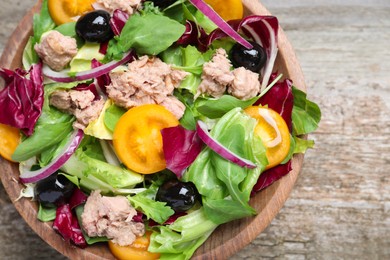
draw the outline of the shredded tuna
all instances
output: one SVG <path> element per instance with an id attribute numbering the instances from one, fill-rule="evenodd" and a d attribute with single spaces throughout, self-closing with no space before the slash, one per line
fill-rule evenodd
<path id="1" fill-rule="evenodd" d="M 149 58 L 148 56 L 142 56 L 141 58 L 130 63 L 127 71 L 114 72 L 110 73 L 111 80 L 111 84 L 106 87 L 108 96 L 119 106 L 129 109 L 129 108 L 145 104 L 159 104 L 164 106 L 179 119 L 184 114 L 185 106 L 173 96 L 174 89 L 178 87 L 183 79 L 189 74 L 186 72 L 172 69 L 170 65 L 166 64 L 156 57 Z M 173 105 L 169 103 L 173 101 Z"/>
<path id="2" fill-rule="evenodd" d="M 97 0 L 96 3 L 103 7 L 106 10 L 111 13 L 118 9 L 127 13 L 130 15 L 132 15 L 136 9 L 140 7 L 141 1 L 142 0 Z"/>
<path id="3" fill-rule="evenodd" d="M 51 31 L 43 36 L 40 43 L 35 45 L 34 48 L 38 55 L 43 61 L 46 64 L 52 69 L 56 71 L 60 71 L 64 69 L 68 65 L 72 59 L 77 53 L 78 49 L 77 48 L 76 40 L 71 37 L 63 35 L 57 31 Z"/>
<path id="4" fill-rule="evenodd" d="M 83 130 L 89 123 L 98 118 L 99 115 L 105 103 L 103 99 L 95 100 L 95 95 L 89 90 L 78 91 L 74 90 L 67 91 L 63 90 L 57 90 L 52 93 L 49 101 L 51 105 L 57 108 L 66 113 L 74 115 L 77 118 L 73 125 L 74 128 Z"/>
<path id="5" fill-rule="evenodd" d="M 198 88 L 195 98 L 202 94 L 209 95 L 213 97 L 221 97 L 226 91 L 233 96 L 242 100 L 246 100 L 256 96 L 260 90 L 259 74 L 253 72 L 242 67 L 231 70 L 232 67 L 225 50 L 221 48 L 216 50 L 216 52 L 210 62 L 206 62 L 203 66 L 203 70 L 201 78 L 202 80 Z"/>
<path id="6" fill-rule="evenodd" d="M 203 65 L 202 80 L 199 86 L 197 92 L 196 97 L 202 94 L 206 94 L 215 97 L 219 97 L 223 95 L 226 90 L 226 86 L 233 81 L 234 77 L 231 71 L 231 64 L 224 49 L 218 48 L 211 61 L 207 62 Z"/>
<path id="7" fill-rule="evenodd" d="M 178 100 L 175 96 L 168 96 L 159 104 L 165 107 L 168 110 L 177 118 L 181 118 L 184 114 L 185 108 L 186 108 L 184 104 Z"/>
<path id="8" fill-rule="evenodd" d="M 110 197 L 101 195 L 99 190 L 97 190 L 92 192 L 90 196 L 89 196 L 85 205 L 83 214 L 81 215 L 83 228 L 89 237 L 105 236 L 121 246 L 131 245 L 135 241 L 136 237 L 144 235 L 145 231 L 144 223 L 132 221 L 137 212 L 131 205 L 127 198 L 123 196 Z"/>
<path id="9" fill-rule="evenodd" d="M 233 70 L 234 79 L 231 83 L 228 88 L 228 92 L 235 97 L 242 100 L 246 100 L 255 97 L 260 92 L 260 87 L 259 74 L 246 69 L 242 67 Z"/>

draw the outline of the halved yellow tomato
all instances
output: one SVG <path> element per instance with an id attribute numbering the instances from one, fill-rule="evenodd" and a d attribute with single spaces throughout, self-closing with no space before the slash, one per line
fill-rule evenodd
<path id="1" fill-rule="evenodd" d="M 290 146 L 290 135 L 288 127 L 286 123 L 280 114 L 270 108 L 258 106 L 252 106 L 245 109 L 246 113 L 257 120 L 257 124 L 255 128 L 255 134 L 260 137 L 262 141 L 266 148 L 266 155 L 269 162 L 266 168 L 267 169 L 271 168 L 281 163 L 285 159 L 289 152 Z"/>
<path id="2" fill-rule="evenodd" d="M 160 131 L 164 128 L 177 126 L 179 122 L 173 114 L 161 105 L 150 104 L 148 105 L 143 105 L 129 109 L 125 114 L 121 116 L 115 127 L 113 135 L 113 142 L 114 148 L 120 160 L 130 169 L 140 173 L 147 174 L 155 173 L 166 168 L 166 163 L 163 152 L 162 137 Z"/>
<path id="3" fill-rule="evenodd" d="M 146 231 L 145 235 L 141 237 L 137 237 L 135 241 L 129 246 L 120 246 L 116 244 L 111 241 L 108 242 L 109 248 L 112 254 L 119 260 L 150 260 L 159 259 L 160 255 L 159 253 L 152 253 L 146 250 L 149 248 L 151 232 L 150 231 Z"/>
<path id="4" fill-rule="evenodd" d="M 64 23 L 73 22 L 72 18 L 83 14 L 86 12 L 93 10 L 92 4 L 97 0 L 48 0 L 48 6 L 50 15 L 56 24 L 60 25 Z"/>
<path id="5" fill-rule="evenodd" d="M 18 129 L 4 124 L 0 124 L 0 155 L 6 159 L 10 161 L 13 161 L 11 157 L 19 143 L 20 143 L 20 134 L 19 129 Z"/>
<path id="6" fill-rule="evenodd" d="M 227 20 L 242 19 L 243 17 L 243 5 L 241 0 L 205 0 L 205 2 L 211 6 L 224 20 L 229 21 Z"/>

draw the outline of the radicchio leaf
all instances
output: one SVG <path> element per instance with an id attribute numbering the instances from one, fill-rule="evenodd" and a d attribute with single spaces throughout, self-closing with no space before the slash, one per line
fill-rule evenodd
<path id="1" fill-rule="evenodd" d="M 0 77 L 4 78 L 5 84 L 4 89 L 0 90 L 0 110 L 3 111 L 0 115 L 0 123 L 15 127 L 21 130 L 25 135 L 29 136 L 33 133 L 34 127 L 41 113 L 44 99 L 42 68 L 42 63 L 32 65 L 29 72 L 19 69 L 13 71 L 6 69 L 0 69 Z"/>
<path id="2" fill-rule="evenodd" d="M 144 214 L 142 212 L 138 211 L 137 210 L 137 214 L 133 216 L 132 221 L 136 222 L 140 222 L 142 223 L 144 222 L 143 219 Z"/>
<path id="3" fill-rule="evenodd" d="M 53 229 L 57 231 L 63 237 L 65 241 L 71 242 L 80 247 L 84 249 L 87 245 L 86 241 L 84 237 L 76 216 L 72 211 L 69 204 L 65 204 L 59 207 L 58 206 L 56 213 L 56 217 L 53 224 Z"/>
<path id="4" fill-rule="evenodd" d="M 162 129 L 161 131 L 163 142 L 163 149 L 164 155 L 166 162 L 166 168 L 170 170 L 175 173 L 178 178 L 181 178 L 184 171 L 196 158 L 202 149 L 203 143 L 196 133 L 196 131 L 188 130 L 179 125 L 179 126 Z"/>
<path id="5" fill-rule="evenodd" d="M 98 91 L 98 92 L 102 92 L 105 95 L 107 95 L 106 88 L 107 85 L 111 84 L 111 77 L 110 79 L 109 73 L 107 73 L 100 76 L 96 77 L 95 84 L 95 86 Z M 92 59 L 91 64 L 92 69 L 104 65 L 95 59 Z"/>
<path id="6" fill-rule="evenodd" d="M 115 35 L 120 35 L 121 32 L 126 23 L 129 18 L 129 14 L 119 9 L 118 9 L 116 10 L 115 10 L 111 19 L 110 20 L 110 24 L 111 28 Z"/>
<path id="7" fill-rule="evenodd" d="M 185 47 L 189 45 L 193 45 L 198 47 L 197 48 L 201 51 L 206 51 L 207 47 L 204 42 L 206 38 L 207 40 L 207 35 L 203 28 L 202 28 L 195 23 L 195 22 L 187 20 L 186 23 L 186 29 L 182 36 L 176 41 L 176 44 L 181 45 Z"/>
<path id="8" fill-rule="evenodd" d="M 109 42 L 107 41 L 105 42 L 104 42 L 100 44 L 99 53 L 104 54 L 102 55 L 106 55 L 108 47 Z"/>
<path id="9" fill-rule="evenodd" d="M 288 79 L 283 80 L 285 81 L 280 81 L 273 86 L 270 90 L 255 103 L 255 105 L 261 105 L 265 106 L 266 105 L 277 112 L 282 116 L 286 123 L 289 128 L 290 132 L 292 131 L 292 112 L 294 104 L 294 98 L 292 90 L 292 81 Z M 271 76 L 271 81 L 276 77 L 276 73 Z"/>
<path id="10" fill-rule="evenodd" d="M 277 18 L 273 16 L 267 16 L 251 15 L 253 16 L 248 16 L 241 20 L 232 20 L 228 22 L 231 26 L 231 27 L 237 31 L 241 31 L 246 36 L 252 39 L 263 47 L 267 54 L 267 61 L 265 65 L 260 72 L 262 78 L 261 89 L 265 89 L 268 85 L 269 81 L 277 54 L 278 50 L 278 30 L 279 26 Z M 215 29 L 209 36 L 207 40 L 207 47 L 215 40 L 220 38 L 227 37 L 227 35 L 219 29 Z"/>
<path id="11" fill-rule="evenodd" d="M 77 188 L 73 191 L 72 195 L 69 200 L 69 205 L 71 210 L 72 210 L 78 206 L 85 203 L 87 200 L 88 196 L 82 191 L 78 188 Z"/>
<path id="12" fill-rule="evenodd" d="M 256 192 L 261 190 L 269 186 L 274 182 L 278 180 L 289 173 L 292 169 L 291 164 L 291 160 L 285 164 L 278 165 L 263 172 L 260 176 L 257 182 L 254 186 L 252 190 L 252 195 Z"/>
<path id="13" fill-rule="evenodd" d="M 90 91 L 95 95 L 95 100 L 101 99 L 98 93 L 98 92 L 94 83 L 89 84 L 85 83 L 80 83 L 82 84 L 78 84 L 76 87 L 72 88 L 72 90 L 83 91 L 89 90 Z"/>

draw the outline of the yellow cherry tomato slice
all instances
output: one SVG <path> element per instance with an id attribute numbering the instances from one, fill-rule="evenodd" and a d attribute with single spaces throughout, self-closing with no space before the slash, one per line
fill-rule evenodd
<path id="1" fill-rule="evenodd" d="M 162 137 L 160 131 L 164 128 L 177 126 L 179 122 L 175 116 L 163 106 L 151 104 L 152 105 L 143 105 L 129 109 L 125 114 L 121 116 L 115 127 L 113 135 L 113 142 L 114 148 L 120 160 L 130 169 L 140 173 L 147 174 L 155 173 L 166 168 L 166 163 L 163 152 Z"/>
<path id="2" fill-rule="evenodd" d="M 242 0 L 205 0 L 205 2 L 211 6 L 225 21 L 237 19 L 242 19 L 243 17 L 243 5 L 241 1 Z"/>
<path id="3" fill-rule="evenodd" d="M 150 238 L 151 232 L 147 231 L 143 237 L 137 237 L 133 244 L 129 246 L 120 246 L 116 244 L 111 241 L 108 242 L 109 248 L 112 254 L 119 260 L 150 260 L 159 259 L 160 255 L 159 253 L 152 253 L 147 250 L 149 246 L 150 242 Z"/>
<path id="4" fill-rule="evenodd" d="M 19 129 L 18 129 L 4 124 L 0 124 L 0 155 L 6 159 L 10 161 L 13 161 L 11 157 L 19 143 L 20 143 L 20 134 Z"/>
<path id="5" fill-rule="evenodd" d="M 262 141 L 266 148 L 266 155 L 269 162 L 266 168 L 267 169 L 271 168 L 281 163 L 285 159 L 289 152 L 290 146 L 290 135 L 288 127 L 286 123 L 280 114 L 273 110 L 269 108 L 257 106 L 252 106 L 245 109 L 246 113 L 257 120 L 257 124 L 255 128 L 255 134 L 260 137 Z"/>
<path id="6" fill-rule="evenodd" d="M 92 4 L 97 0 L 48 0 L 48 7 L 50 15 L 56 24 L 59 25 L 70 22 L 74 22 L 73 18 L 81 15 L 89 11 L 93 10 Z"/>

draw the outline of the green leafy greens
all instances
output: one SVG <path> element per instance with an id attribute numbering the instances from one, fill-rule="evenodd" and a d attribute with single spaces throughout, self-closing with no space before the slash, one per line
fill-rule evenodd
<path id="1" fill-rule="evenodd" d="M 256 120 L 241 112 L 241 108 L 235 108 L 224 115 L 214 126 L 210 134 L 228 149 L 238 155 L 249 160 L 256 162 L 258 168 L 252 169 L 244 168 L 237 165 L 226 160 L 209 148 L 205 148 L 200 154 L 184 175 L 182 180 L 193 182 L 202 196 L 203 205 L 206 216 L 216 224 L 221 224 L 236 219 L 256 214 L 253 208 L 248 204 L 251 190 L 265 166 L 268 162 L 265 155 L 265 149 L 261 141 L 253 135 Z"/>

